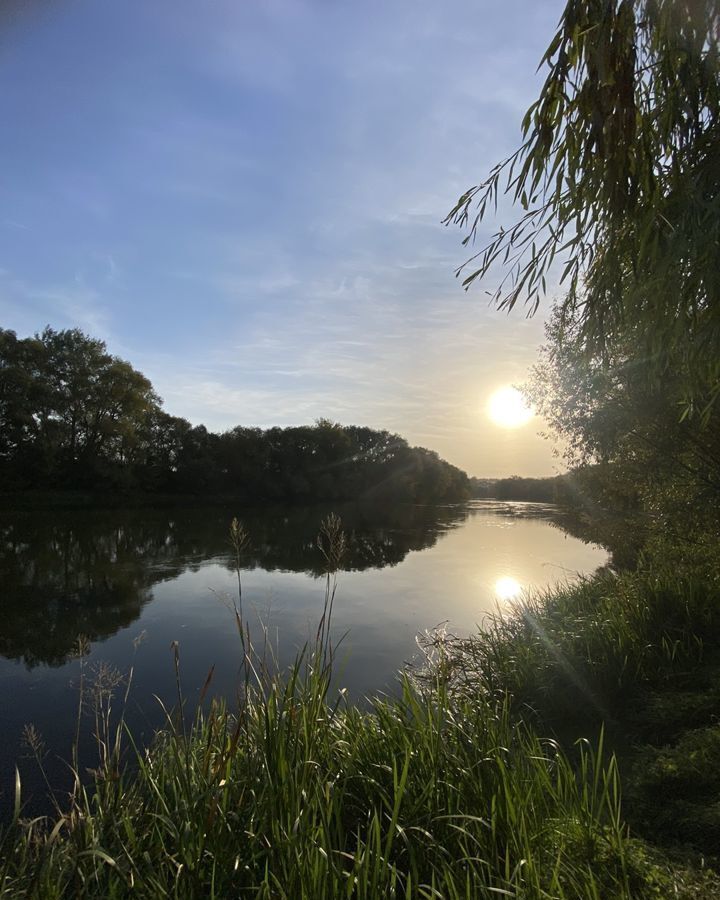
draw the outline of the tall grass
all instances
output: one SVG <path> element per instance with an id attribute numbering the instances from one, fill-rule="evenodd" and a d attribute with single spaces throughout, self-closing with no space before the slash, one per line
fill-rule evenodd
<path id="1" fill-rule="evenodd" d="M 567 900 L 661 896 L 657 873 L 630 839 L 622 818 L 617 767 L 602 740 L 578 742 L 571 757 L 511 713 L 511 701 L 497 690 L 451 692 L 441 670 L 420 685 L 403 676 L 398 697 L 374 700 L 365 712 L 330 694 L 333 658 L 330 629 L 342 543 L 339 521 L 329 520 L 320 539 L 327 559 L 326 601 L 315 639 L 286 672 L 268 664 L 266 650 L 255 651 L 241 613 L 242 585 L 235 610 L 245 677 L 236 711 L 220 703 L 186 721 L 181 681 L 181 659 L 176 650 L 178 704 L 149 748 L 141 749 L 113 711 L 110 688 L 96 698 L 98 764 L 88 787 L 78 773 L 67 807 L 48 819 L 24 820 L 18 779 L 14 820 L 0 837 L 0 891 L 4 897 L 272 898 L 317 900 L 343 898 L 514 898 Z M 244 532 L 234 524 L 234 548 L 240 573 Z"/>
<path id="2" fill-rule="evenodd" d="M 634 873 L 627 859 L 627 837 L 620 815 L 618 779 L 614 762 L 589 746 L 581 746 L 579 771 L 552 743 L 542 741 L 527 728 L 511 722 L 505 707 L 463 702 L 452 706 L 442 689 L 422 697 L 405 682 L 401 698 L 375 703 L 372 713 L 328 705 L 326 678 L 313 655 L 293 667 L 286 677 L 252 691 L 240 719 L 216 707 L 208 717 L 198 716 L 187 738 L 169 723 L 148 752 L 136 751 L 137 771 L 130 775 L 106 768 L 98 770 L 92 792 L 80 791 L 70 811 L 52 822 L 18 820 L 4 836 L 2 882 L 6 896 L 176 897 L 371 898 L 388 897 L 631 897 Z"/>
<path id="3" fill-rule="evenodd" d="M 691 575 L 651 570 L 620 574 L 606 572 L 572 585 L 549 589 L 545 593 L 523 598 L 510 611 L 487 618 L 479 632 L 466 639 L 438 632 L 425 635 L 420 642 L 428 663 L 424 674 L 443 680 L 451 690 L 490 697 L 512 696 L 514 709 L 537 713 L 544 723 L 608 722 L 621 715 L 642 690 L 658 689 L 716 656 L 720 629 L 720 585 Z"/>

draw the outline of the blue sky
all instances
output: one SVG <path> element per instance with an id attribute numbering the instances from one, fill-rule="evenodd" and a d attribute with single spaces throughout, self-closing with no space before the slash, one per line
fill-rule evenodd
<path id="1" fill-rule="evenodd" d="M 466 256 L 459 231 L 440 224 L 458 196 L 518 145 L 520 118 L 538 90 L 536 67 L 562 10 L 562 2 L 431 0 L 343 2 L 339 0 L 123 0 L 59 0 L 33 4 L 0 21 L 0 267 L 0 324 L 25 336 L 45 327 L 81 327 L 150 377 L 170 412 L 219 430 L 237 424 L 300 424 L 322 417 L 397 431 L 477 475 L 550 474 L 558 465 L 534 423 L 513 431 L 499 429 L 484 414 L 492 390 L 524 379 L 542 339 L 542 313 L 528 322 L 520 309 L 509 317 L 488 307 L 483 287 L 465 294 L 452 273 Z"/>

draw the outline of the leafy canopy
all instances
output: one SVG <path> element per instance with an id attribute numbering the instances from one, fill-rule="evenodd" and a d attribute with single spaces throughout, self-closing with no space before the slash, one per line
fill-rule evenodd
<path id="1" fill-rule="evenodd" d="M 515 153 L 492 170 L 488 178 L 462 195 L 446 220 L 468 229 L 464 244 L 475 243 L 486 216 L 497 208 L 499 194 L 506 194 L 523 208 L 522 216 L 508 229 L 502 228 L 460 269 L 466 289 L 499 263 L 505 273 L 491 297 L 499 308 L 509 310 L 522 300 L 533 314 L 557 271 L 568 290 L 560 309 L 578 323 L 585 351 L 602 359 L 618 335 L 635 333 L 647 368 L 658 376 L 673 364 L 683 370 L 685 403 L 710 406 L 720 391 L 720 173 L 719 72 L 720 0 L 568 0 L 557 30 L 540 64 L 549 70 L 539 97 L 523 119 L 523 142 Z"/>

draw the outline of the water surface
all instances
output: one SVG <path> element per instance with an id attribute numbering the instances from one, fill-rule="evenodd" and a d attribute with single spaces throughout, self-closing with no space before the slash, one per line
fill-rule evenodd
<path id="1" fill-rule="evenodd" d="M 0 574 L 2 593 L 0 628 L 0 722 L 3 738 L 0 750 L 0 801 L 6 809 L 24 725 L 32 721 L 44 738 L 50 772 L 62 782 L 60 757 L 67 758 L 74 728 L 79 668 L 77 637 L 84 634 L 91 648 L 83 663 L 91 675 L 102 660 L 123 672 L 134 666 L 130 716 L 134 729 L 148 735 L 160 720 L 156 695 L 171 705 L 175 696 L 172 642 L 179 642 L 183 686 L 191 704 L 197 697 L 211 665 L 216 665 L 212 691 L 233 700 L 239 667 L 238 637 L 230 607 L 238 589 L 227 532 L 234 510 L 213 509 L 6 513 L 0 517 Z M 347 550 L 339 576 L 332 633 L 345 636 L 339 651 L 337 680 L 355 699 L 377 690 L 392 690 L 399 667 L 416 654 L 415 635 L 445 622 L 457 633 L 471 633 L 490 611 L 503 607 L 517 590 L 539 588 L 591 572 L 608 561 L 604 549 L 571 536 L 560 526 L 557 511 L 541 505 L 477 501 L 456 506 L 383 508 L 348 506 L 339 509 L 347 539 Z M 257 647 L 267 642 L 282 662 L 288 662 L 315 631 L 324 601 L 324 561 L 315 540 L 326 509 L 304 508 L 241 513 L 251 540 L 242 568 L 243 607 Z M 30 785 L 34 777 L 27 761 L 21 767 Z"/>

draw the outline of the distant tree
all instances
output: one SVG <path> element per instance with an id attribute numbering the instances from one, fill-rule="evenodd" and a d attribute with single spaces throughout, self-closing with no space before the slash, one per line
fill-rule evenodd
<path id="1" fill-rule="evenodd" d="M 201 494 L 215 494 L 227 489 L 228 483 L 227 470 L 220 464 L 220 450 L 222 443 L 222 437 L 209 431 L 204 425 L 191 427 L 183 433 L 177 455 L 175 478 L 176 489 L 182 492 Z"/>
<path id="2" fill-rule="evenodd" d="M 521 299 L 535 312 L 558 262 L 569 291 L 560 306 L 561 317 L 572 322 L 574 340 L 585 355 L 604 361 L 619 334 L 632 334 L 645 369 L 659 379 L 673 367 L 679 372 L 684 412 L 700 409 L 706 416 L 720 392 L 720 121 L 720 0 L 567 0 L 559 25 L 541 62 L 549 70 L 539 96 L 523 119 L 523 142 L 516 152 L 493 169 L 486 180 L 464 193 L 446 219 L 470 229 L 464 243 L 474 243 L 482 225 L 504 192 L 524 210 L 512 227 L 502 228 L 461 269 L 466 287 L 487 275 L 497 262 L 506 272 L 492 296 L 499 308 L 510 309 Z"/>
<path id="3" fill-rule="evenodd" d="M 396 434 L 319 419 L 314 425 L 264 430 L 239 426 L 220 435 L 165 412 L 148 379 L 128 363 L 109 354 L 104 343 L 77 330 L 57 331 L 49 328 L 32 338 L 18 339 L 13 331 L 0 330 L 0 475 L 4 489 L 29 487 L 136 488 L 147 491 L 223 496 L 249 503 L 268 501 L 317 502 L 375 497 L 413 502 L 428 502 L 462 499 L 469 494 L 467 476 L 426 449 L 412 448 Z"/>
<path id="4" fill-rule="evenodd" d="M 0 333 L 0 432 L 0 455 L 5 465 L 25 480 L 61 480 L 65 483 L 89 483 L 127 466 L 137 447 L 149 416 L 159 408 L 159 400 L 148 380 L 128 363 L 107 353 L 104 342 L 89 337 L 77 329 L 57 331 L 47 327 L 42 333 L 19 341 L 13 332 Z"/>
<path id="5" fill-rule="evenodd" d="M 133 452 L 132 461 L 138 483 L 143 489 L 171 492 L 177 487 L 178 476 L 182 453 L 193 426 L 183 418 L 170 415 L 157 406 L 150 410 Z"/>
<path id="6" fill-rule="evenodd" d="M 27 451 L 37 425 L 31 411 L 45 404 L 44 392 L 33 376 L 38 367 L 39 344 L 19 340 L 13 331 L 0 329 L 0 461 L 6 480 L 22 450 Z"/>

